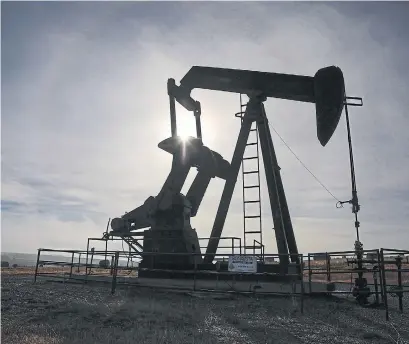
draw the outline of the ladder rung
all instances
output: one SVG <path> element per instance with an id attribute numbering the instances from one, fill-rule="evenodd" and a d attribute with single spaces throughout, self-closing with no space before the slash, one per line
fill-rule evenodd
<path id="1" fill-rule="evenodd" d="M 247 234 L 258 234 L 262 232 L 260 231 L 247 231 L 243 233 Z"/>
<path id="2" fill-rule="evenodd" d="M 247 143 L 246 146 L 253 146 L 258 144 L 258 142 L 250 142 L 252 143 Z"/>
<path id="3" fill-rule="evenodd" d="M 253 156 L 255 157 L 244 157 L 243 160 L 252 160 L 260 158 L 257 156 Z"/>
<path id="4" fill-rule="evenodd" d="M 244 216 L 244 218 L 259 218 L 262 216 L 260 215 L 247 215 L 249 216 Z"/>
<path id="5" fill-rule="evenodd" d="M 244 174 L 250 174 L 259 173 L 259 170 L 255 170 L 253 171 L 246 171 L 242 173 Z"/>
<path id="6" fill-rule="evenodd" d="M 260 203 L 260 200 L 250 200 L 249 201 L 245 201 L 242 203 Z"/>
<path id="7" fill-rule="evenodd" d="M 253 128 L 255 129 L 250 129 L 250 133 L 251 132 L 257 131 L 257 128 Z"/>
<path id="8" fill-rule="evenodd" d="M 252 185 L 248 186 L 244 186 L 244 188 L 258 188 L 261 186 L 259 185 Z"/>
<path id="9" fill-rule="evenodd" d="M 245 249 L 259 249 L 263 247 L 260 245 L 256 246 L 244 246 Z"/>

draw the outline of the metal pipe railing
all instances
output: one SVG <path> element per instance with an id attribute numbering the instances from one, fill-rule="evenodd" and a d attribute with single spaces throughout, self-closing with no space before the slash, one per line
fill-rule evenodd
<path id="1" fill-rule="evenodd" d="M 303 276 L 305 271 L 308 271 L 309 293 L 312 293 L 312 275 L 327 275 L 327 281 L 331 282 L 333 274 L 354 274 L 360 272 L 374 274 L 375 290 L 374 294 L 379 303 L 379 294 L 385 306 L 386 319 L 389 319 L 388 295 L 396 295 L 399 299 L 399 310 L 403 313 L 403 294 L 409 292 L 403 286 L 403 272 L 408 274 L 409 270 L 401 256 L 409 251 L 392 249 L 382 249 L 378 250 L 364 250 L 376 254 L 376 259 L 370 260 L 377 263 L 376 267 L 359 270 L 355 269 L 335 268 L 327 265 L 338 265 L 332 258 L 339 255 L 346 257 L 349 253 L 353 256 L 353 251 L 326 252 L 326 259 L 322 267 L 316 268 L 310 258 L 315 255 L 310 253 L 305 257 L 308 264 L 304 264 L 304 255 L 299 255 L 302 267 L 299 273 L 287 274 L 288 278 L 299 281 L 301 290 L 291 293 L 303 299 L 305 293 Z M 147 270 L 154 271 L 169 271 L 165 269 L 151 269 L 136 267 L 126 267 L 120 265 L 120 260 L 128 258 L 132 253 L 115 250 L 96 250 L 90 251 L 87 244 L 87 250 L 38 249 L 34 280 L 35 282 L 38 276 L 59 277 L 54 273 L 39 271 L 41 266 L 69 267 L 69 277 L 74 280 L 80 280 L 86 283 L 88 279 L 88 270 L 98 268 L 97 274 L 103 270 L 100 266 L 89 262 L 89 257 L 91 253 L 94 260 L 99 256 L 104 257 L 113 256 L 113 261 L 107 270 L 111 270 L 112 285 L 111 292 L 115 292 L 117 284 L 127 284 L 121 278 L 120 271 L 143 271 Z M 197 280 L 200 275 L 215 275 L 217 279 L 223 276 L 235 276 L 239 274 L 228 271 L 221 271 L 199 270 L 196 261 L 192 270 L 172 270 L 182 273 L 193 275 L 193 290 L 199 290 Z M 201 253 L 173 253 L 144 252 L 142 256 L 205 256 Z M 41 254 L 48 252 L 68 254 L 66 262 L 47 259 L 42 260 Z M 392 273 L 397 275 L 397 285 L 392 286 L 386 277 L 386 273 Z M 259 272 L 252 274 L 256 276 L 283 276 L 278 272 Z M 215 253 L 215 258 L 220 257 L 227 258 L 238 255 L 233 249 L 231 253 Z M 263 257 L 269 257 L 278 258 L 283 255 L 265 253 L 263 249 Z M 351 291 L 344 291 L 336 290 L 330 292 L 332 294 L 351 294 Z M 396 256 L 394 260 L 385 261 L 385 255 Z M 85 276 L 80 275 L 80 267 L 85 267 L 86 272 Z M 84 263 L 81 262 L 81 256 L 88 256 Z M 259 254 L 246 254 L 246 256 L 259 257 Z M 76 276 L 72 269 L 78 267 Z M 235 277 L 233 283 L 241 283 Z M 322 291 L 317 293 L 329 293 L 329 291 Z M 78 263 L 74 260 L 78 255 Z M 349 264 L 348 260 L 342 264 Z M 386 266 L 392 264 L 397 267 Z"/>

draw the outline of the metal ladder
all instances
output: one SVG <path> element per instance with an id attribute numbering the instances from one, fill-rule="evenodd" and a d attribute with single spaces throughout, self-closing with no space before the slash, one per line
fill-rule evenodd
<path id="1" fill-rule="evenodd" d="M 243 235 L 244 241 L 244 253 L 255 254 L 259 255 L 260 259 L 263 260 L 264 252 L 264 246 L 262 242 L 262 229 L 261 206 L 260 168 L 259 141 L 257 122 L 254 122 L 251 129 L 245 151 L 243 156 L 242 165 L 242 177 L 243 199 L 243 227 L 244 231 Z M 240 112 L 236 113 L 235 116 L 241 119 L 242 123 L 247 104 L 243 104 L 242 94 L 240 94 Z M 250 198 L 248 194 L 250 190 L 257 190 L 257 195 Z M 251 167 L 246 166 L 246 161 L 251 163 Z M 253 207 L 252 212 L 249 208 L 249 205 Z M 253 176 L 253 182 L 248 181 Z"/>

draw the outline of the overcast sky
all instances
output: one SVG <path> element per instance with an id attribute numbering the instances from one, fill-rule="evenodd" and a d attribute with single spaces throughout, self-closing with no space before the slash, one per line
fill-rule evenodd
<path id="1" fill-rule="evenodd" d="M 116 217 L 142 204 L 148 196 L 156 196 L 170 170 L 171 156 L 156 145 L 170 135 L 166 81 L 173 77 L 178 82 L 193 65 L 235 68 L 313 76 L 319 68 L 335 64 L 343 70 L 348 96 L 363 96 L 364 108 L 350 108 L 358 191 L 360 202 L 361 238 L 366 248 L 390 247 L 409 248 L 409 135 L 409 68 L 409 3 L 362 3 L 193 3 L 121 3 L 3 2 L 1 21 L 1 93 L 2 214 L 2 251 L 33 252 L 39 247 L 84 249 L 87 237 L 101 237 L 109 217 Z M 273 132 L 274 141 L 300 252 L 352 249 L 355 238 L 354 219 L 349 206 L 342 209 L 335 209 L 335 201 L 308 173 Z M 344 114 L 335 135 L 326 147 L 321 147 L 316 137 L 314 105 L 274 99 L 269 99 L 265 104 L 270 122 L 305 164 L 340 200 L 351 198 L 348 152 Z M 203 142 L 230 162 L 240 125 L 234 114 L 239 108 L 239 95 L 195 89 L 192 95 L 202 103 Z M 198 214 L 191 222 L 201 237 L 209 236 L 223 187 L 223 181 L 213 179 Z M 238 182 L 223 235 L 242 236 L 241 181 Z M 265 186 L 263 195 L 263 222 L 266 251 L 277 252 Z M 191 114 L 178 107 L 179 130 L 186 134 L 194 134 L 194 120 Z"/>

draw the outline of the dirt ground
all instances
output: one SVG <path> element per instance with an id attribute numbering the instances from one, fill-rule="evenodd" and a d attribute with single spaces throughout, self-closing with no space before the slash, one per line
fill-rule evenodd
<path id="1" fill-rule="evenodd" d="M 110 285 L 86 285 L 55 283 L 41 281 L 34 284 L 32 275 L 17 274 L 12 276 L 3 274 L 1 284 L 1 327 L 2 343 L 18 344 L 75 343 L 197 343 L 209 344 L 213 343 L 362 343 L 409 343 L 409 318 L 407 314 L 401 314 L 395 309 L 391 309 L 391 319 L 389 323 L 384 321 L 384 311 L 376 309 L 362 309 L 349 300 L 305 299 L 304 315 L 300 314 L 299 300 L 290 297 L 272 298 L 183 293 L 125 287 L 119 287 L 114 295 L 110 295 Z M 409 313 L 409 303 L 405 300 L 405 308 Z"/>

